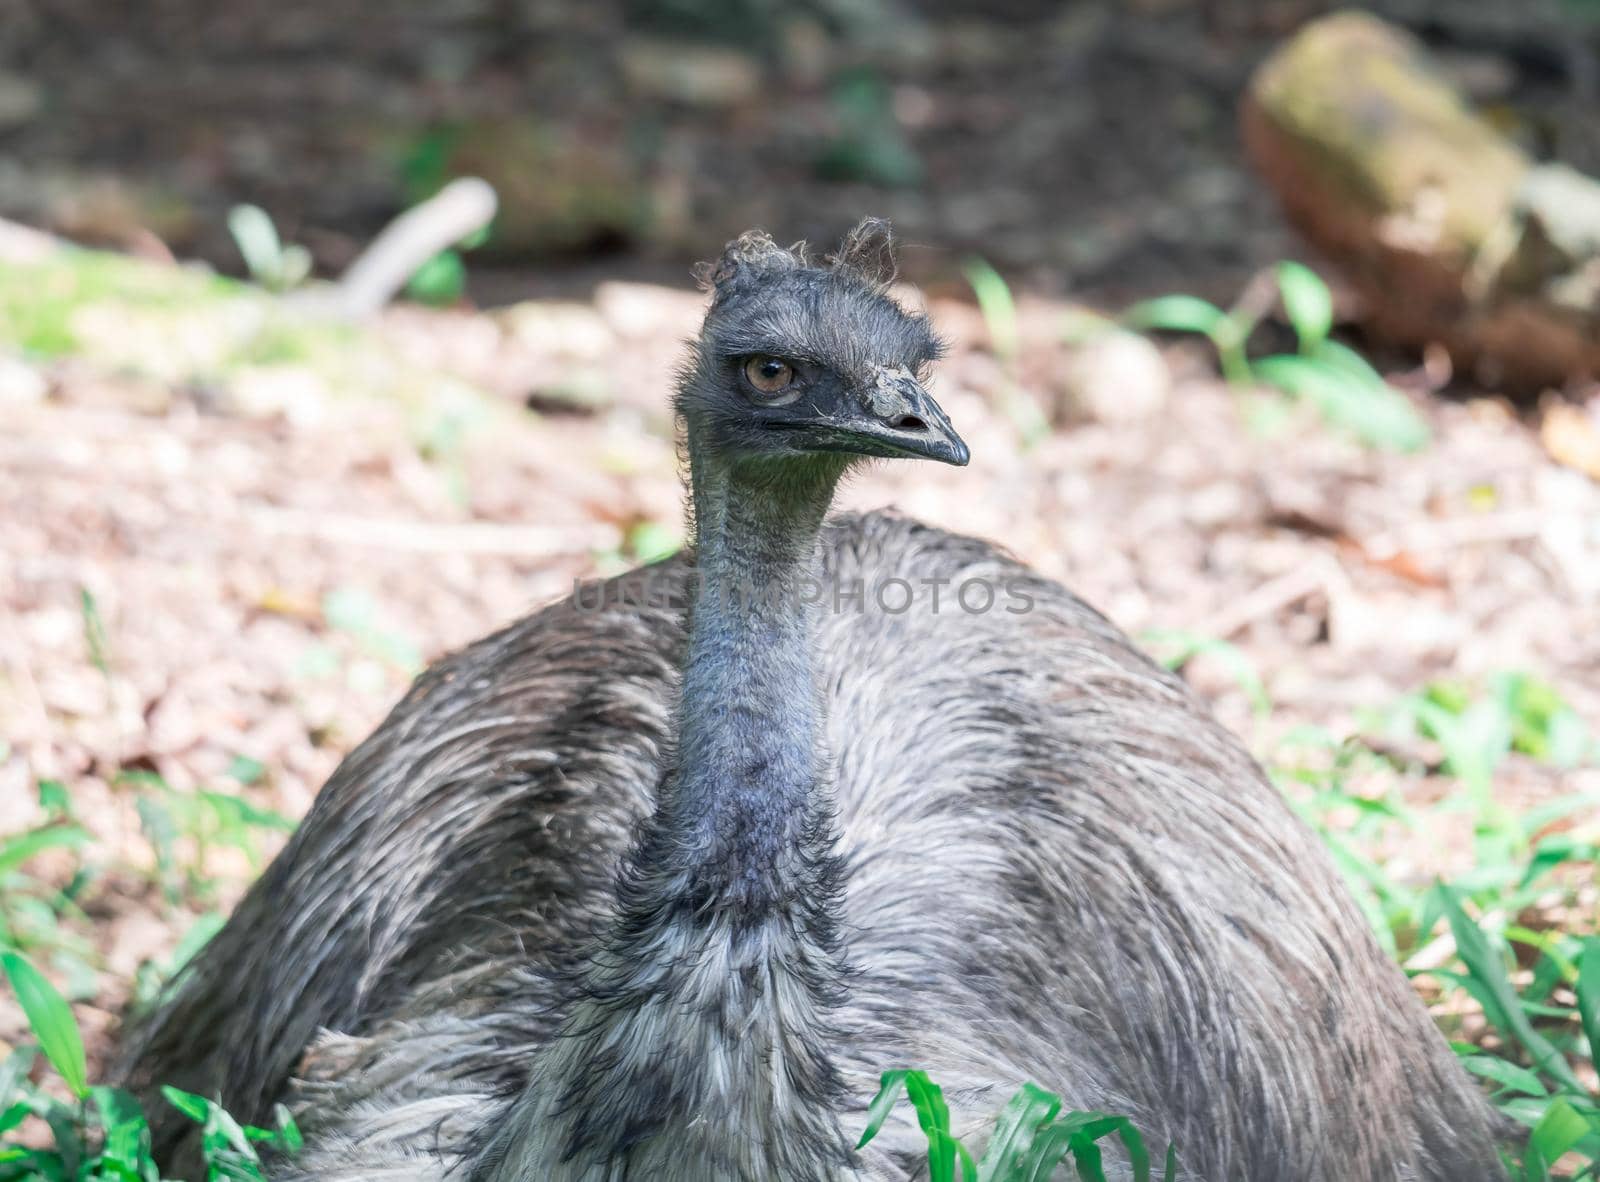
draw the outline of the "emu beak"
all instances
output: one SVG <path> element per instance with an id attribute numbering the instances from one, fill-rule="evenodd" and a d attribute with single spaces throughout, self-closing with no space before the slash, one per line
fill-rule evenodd
<path id="1" fill-rule="evenodd" d="M 905 368 L 879 368 L 874 385 L 866 391 L 861 407 L 836 426 L 849 438 L 849 449 L 863 454 L 930 459 L 960 467 L 969 463 L 969 448 L 954 429 L 944 411 Z"/>

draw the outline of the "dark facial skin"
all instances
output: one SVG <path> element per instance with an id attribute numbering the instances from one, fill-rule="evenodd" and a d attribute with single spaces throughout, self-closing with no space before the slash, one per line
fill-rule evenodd
<path id="1" fill-rule="evenodd" d="M 931 459 L 960 466 L 968 462 L 968 449 L 920 380 L 939 354 L 939 345 L 925 318 L 907 313 L 881 292 L 844 274 L 812 268 L 798 268 L 742 286 L 736 277 L 720 290 L 708 320 L 695 370 L 682 395 L 682 410 L 716 452 L 737 461 L 830 453 L 849 456 Z"/>

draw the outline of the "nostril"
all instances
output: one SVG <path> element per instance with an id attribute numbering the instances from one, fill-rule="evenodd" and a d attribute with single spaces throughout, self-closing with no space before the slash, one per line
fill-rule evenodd
<path id="1" fill-rule="evenodd" d="M 891 421 L 889 425 L 895 429 L 907 431 L 927 431 L 927 425 L 924 420 L 917 416 L 909 414 L 904 414 Z"/>

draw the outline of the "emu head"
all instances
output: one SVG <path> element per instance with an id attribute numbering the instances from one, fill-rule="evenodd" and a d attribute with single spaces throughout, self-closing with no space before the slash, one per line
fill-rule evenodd
<path id="1" fill-rule="evenodd" d="M 885 291 L 893 275 L 888 225 L 868 220 L 853 232 L 837 255 L 819 265 L 808 260 L 803 243 L 785 250 L 764 233 L 751 231 L 730 243 L 719 261 L 701 268 L 701 278 L 714 297 L 692 360 L 680 382 L 677 406 L 693 456 L 716 459 L 730 466 L 767 462 L 814 464 L 841 469 L 854 457 L 914 457 L 964 466 L 969 450 L 922 384 L 942 348 L 925 317 L 905 311 Z"/>

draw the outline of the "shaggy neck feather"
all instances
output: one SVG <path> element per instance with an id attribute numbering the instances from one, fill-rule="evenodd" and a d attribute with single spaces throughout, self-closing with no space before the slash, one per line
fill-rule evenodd
<path id="1" fill-rule="evenodd" d="M 841 999 L 844 972 L 836 928 L 839 882 L 830 785 L 819 743 L 823 720 L 813 669 L 812 614 L 799 591 L 820 573 L 818 537 L 843 462 L 739 466 L 691 455 L 699 580 L 690 605 L 675 762 L 662 779 L 655 807 L 619 881 L 616 921 L 582 970 L 562 1034 L 540 1054 L 527 1089 L 478 1161 L 472 1177 L 493 1182 L 606 1182 L 636 1178 L 667 1182 L 831 1182 L 849 1172 L 851 1152 L 837 1117 L 841 1088 L 831 1057 L 830 1014 Z"/>
<path id="2" fill-rule="evenodd" d="M 692 470 L 698 579 L 691 605 L 678 722 L 677 767 L 663 786 L 653 827 L 661 838 L 654 869 L 687 875 L 685 905 L 727 911 L 747 923 L 796 903 L 793 890 L 814 887 L 806 862 L 827 855 L 827 776 L 819 746 L 823 721 L 813 666 L 813 614 L 803 589 L 820 587 L 818 536 L 840 471 L 832 464 L 725 466 L 696 456 Z"/>

